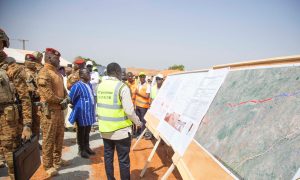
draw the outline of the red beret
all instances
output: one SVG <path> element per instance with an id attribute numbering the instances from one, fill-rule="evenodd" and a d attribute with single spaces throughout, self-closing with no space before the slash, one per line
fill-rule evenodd
<path id="1" fill-rule="evenodd" d="M 46 48 L 45 54 L 46 53 L 48 53 L 53 54 L 60 57 L 61 55 L 58 51 L 52 48 Z"/>
<path id="2" fill-rule="evenodd" d="M 30 61 L 36 61 L 36 58 L 31 54 L 26 54 L 25 56 L 25 60 Z"/>
<path id="3" fill-rule="evenodd" d="M 76 59 L 74 62 L 74 64 L 78 64 L 79 65 L 85 63 L 85 60 L 81 59 Z"/>

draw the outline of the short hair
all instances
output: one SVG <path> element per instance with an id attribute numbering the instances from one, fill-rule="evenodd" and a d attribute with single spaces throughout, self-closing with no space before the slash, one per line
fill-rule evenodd
<path id="1" fill-rule="evenodd" d="M 85 72 L 83 71 L 87 71 L 89 74 L 89 70 L 87 68 L 83 68 L 79 70 L 79 76 L 82 77 L 82 76 Z"/>
<path id="2" fill-rule="evenodd" d="M 117 63 L 110 63 L 109 65 L 108 63 L 107 70 L 107 75 L 109 76 L 113 74 L 121 73 L 122 71 L 120 65 Z"/>

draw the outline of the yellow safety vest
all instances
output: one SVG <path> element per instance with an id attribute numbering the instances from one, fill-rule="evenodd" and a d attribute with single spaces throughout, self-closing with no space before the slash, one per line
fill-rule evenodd
<path id="1" fill-rule="evenodd" d="M 105 80 L 100 83 L 97 88 L 97 111 L 99 126 L 99 131 L 102 132 L 112 132 L 128 127 L 132 125 L 132 121 L 129 119 L 124 111 L 120 98 L 120 91 L 125 85 L 124 83 L 118 80 L 114 80 L 110 79 L 111 80 Z"/>
<path id="2" fill-rule="evenodd" d="M 143 108 L 147 108 L 147 110 L 150 106 L 150 98 L 145 98 L 138 95 L 136 95 L 135 104 L 137 106 Z M 139 94 L 143 95 L 144 96 L 148 95 L 147 94 L 146 92 L 148 84 L 147 83 L 146 81 L 143 85 L 140 86 L 142 86 L 140 90 L 139 89 Z M 137 88 L 139 88 L 138 86 Z"/>

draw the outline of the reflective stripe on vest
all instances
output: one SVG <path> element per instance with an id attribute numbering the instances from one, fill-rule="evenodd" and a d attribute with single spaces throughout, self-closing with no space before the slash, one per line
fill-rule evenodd
<path id="1" fill-rule="evenodd" d="M 136 97 L 136 96 L 135 92 L 137 87 L 137 84 L 135 80 L 133 81 L 135 82 L 131 83 L 128 81 L 126 81 L 126 83 L 130 89 L 131 93 L 131 96 L 133 104 L 136 102 L 134 102 Z"/>
<path id="2" fill-rule="evenodd" d="M 136 95 L 135 104 L 136 106 L 144 108 L 149 108 L 150 106 L 150 98 L 145 98 L 138 95 Z M 142 86 L 140 90 L 139 89 L 139 94 L 143 95 L 144 96 L 145 96 L 148 94 L 146 93 L 147 89 L 147 83 L 145 82 Z"/>
<path id="3" fill-rule="evenodd" d="M 97 103 L 97 107 L 99 107 L 111 109 L 119 109 L 124 107 L 121 105 L 113 105 L 103 104 Z"/>
<path id="4" fill-rule="evenodd" d="M 125 86 L 125 84 L 118 80 L 105 80 L 101 82 L 97 88 L 97 112 L 99 124 L 99 131 L 102 132 L 113 132 L 119 129 L 125 128 L 131 126 L 132 124 L 131 120 L 129 119 L 123 109 L 119 94 L 120 94 L 120 90 Z"/>

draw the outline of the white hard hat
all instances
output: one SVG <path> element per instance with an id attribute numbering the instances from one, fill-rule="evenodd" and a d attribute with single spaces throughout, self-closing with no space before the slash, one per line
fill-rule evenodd
<path id="1" fill-rule="evenodd" d="M 92 61 L 87 61 L 86 64 L 87 67 L 89 65 L 93 66 L 93 65 Z"/>
<path id="2" fill-rule="evenodd" d="M 164 78 L 163 74 L 157 74 L 156 77 L 158 77 L 162 79 Z"/>

